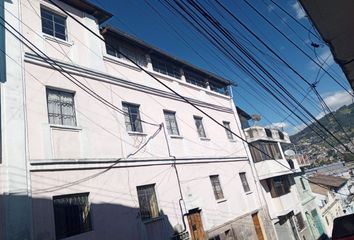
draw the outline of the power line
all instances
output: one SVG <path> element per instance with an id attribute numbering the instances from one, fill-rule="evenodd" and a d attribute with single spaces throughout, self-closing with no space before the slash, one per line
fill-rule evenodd
<path id="1" fill-rule="evenodd" d="M 129 60 L 139 68 L 159 83 L 168 89 L 187 103 L 189 104 L 202 113 L 218 125 L 220 126 L 244 142 L 248 144 L 247 140 L 243 139 L 243 138 L 224 126 L 224 125 L 220 123 L 207 113 L 206 112 L 195 105 L 186 98 L 158 79 L 151 74 L 142 67 L 127 56 L 119 51 L 120 50 L 116 49 L 121 54 Z M 51 0 L 49 0 L 52 4 L 59 8 L 62 11 L 72 18 L 78 23 L 102 41 L 107 44 L 103 38 L 94 32 L 82 23 L 61 7 Z M 275 161 L 291 171 L 294 172 L 293 170 L 275 159 Z M 267 155 L 270 157 L 269 155 L 265 153 Z"/>
<path id="2" fill-rule="evenodd" d="M 309 55 L 304 51 L 293 41 L 281 31 L 260 12 L 251 4 L 247 1 L 249 0 L 244 0 L 245 3 L 254 11 L 271 26 L 285 38 L 293 45 L 302 53 L 307 57 L 314 63 L 319 67 L 332 79 L 349 94 L 353 97 L 354 97 L 353 93 L 352 93 L 345 87 L 335 78 L 325 69 L 316 61 Z M 302 77 L 301 77 L 302 79 L 304 78 Z"/>
<path id="3" fill-rule="evenodd" d="M 280 85 L 278 81 L 268 72 L 252 57 L 243 49 L 239 45 L 236 40 L 227 35 L 228 32 L 224 29 L 220 29 L 222 25 L 218 22 L 217 22 L 211 17 L 202 9 L 197 5 L 193 2 L 195 8 L 202 12 L 202 15 L 212 22 L 212 24 L 222 32 L 223 32 L 228 39 L 235 44 L 236 44 L 237 48 L 241 50 L 241 52 L 255 64 L 259 67 L 261 71 L 267 75 L 273 81 L 274 81 L 279 88 L 286 92 L 287 96 L 288 96 L 294 101 L 310 116 L 328 133 L 343 146 L 346 147 L 343 143 L 318 121 L 309 111 L 299 104 L 297 100 L 292 97 L 291 93 L 287 91 L 284 87 Z M 251 73 L 248 69 L 244 67 L 242 63 L 229 54 L 229 56 L 236 60 L 236 64 L 247 73 L 251 75 L 254 80 L 256 81 L 279 101 L 288 109 L 291 111 L 288 106 L 281 101 L 272 91 L 259 81 L 257 77 Z M 198 24 L 202 29 L 208 33 L 206 29 L 189 13 L 187 11 L 181 4 L 183 4 L 187 7 L 185 3 L 181 3 L 176 2 L 176 4 L 194 20 L 196 24 Z M 282 96 L 285 97 L 281 92 L 276 89 L 272 87 L 274 92 L 275 91 Z M 322 135 L 323 140 L 324 140 L 334 148 L 336 148 L 328 142 Z M 300 118 L 296 113 L 295 115 L 307 125 L 307 123 Z M 213 40 L 218 41 L 215 37 L 209 35 Z M 261 75 L 260 76 L 261 78 L 265 78 Z M 228 53 L 230 52 L 225 52 Z"/>

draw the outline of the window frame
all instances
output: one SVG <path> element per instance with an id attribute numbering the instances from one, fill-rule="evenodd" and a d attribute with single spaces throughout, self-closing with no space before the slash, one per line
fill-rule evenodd
<path id="1" fill-rule="evenodd" d="M 180 133 L 177 121 L 176 112 L 174 111 L 167 110 L 163 110 L 164 118 L 166 126 L 167 131 L 169 135 L 176 136 L 180 136 Z M 173 120 L 175 124 L 175 128 L 176 132 L 173 131 L 174 127 L 173 129 L 170 119 L 171 121 L 171 118 L 165 118 L 170 116 L 172 115 L 173 116 Z"/>
<path id="2" fill-rule="evenodd" d="M 223 121 L 223 125 L 225 128 L 225 130 L 227 137 L 230 141 L 234 140 L 233 134 L 230 132 L 232 131 L 231 128 L 231 122 L 225 121 Z"/>
<path id="3" fill-rule="evenodd" d="M 170 77 L 181 80 L 182 78 L 182 76 L 181 67 L 178 66 L 172 62 L 163 58 L 161 58 L 157 56 L 151 55 L 150 57 L 153 71 Z"/>
<path id="4" fill-rule="evenodd" d="M 305 184 L 305 183 L 302 177 L 300 177 L 300 180 L 303 191 L 306 191 L 307 190 Z"/>
<path id="5" fill-rule="evenodd" d="M 290 193 L 291 185 L 290 180 L 288 175 L 280 175 L 282 176 L 271 177 L 273 178 L 266 179 L 268 185 L 269 191 L 270 189 L 271 197 L 274 198 L 279 197 L 287 194 Z M 276 180 L 281 180 L 279 181 L 274 181 Z"/>
<path id="6" fill-rule="evenodd" d="M 56 195 L 52 197 L 53 207 L 54 224 L 55 230 L 56 239 L 61 239 L 81 234 L 88 232 L 93 230 L 92 223 L 91 209 L 91 205 L 89 199 L 89 192 L 85 192 L 81 193 L 68 194 L 60 195 Z M 76 232 L 71 229 L 66 229 L 63 232 L 63 223 L 66 227 L 74 223 L 73 219 L 80 220 L 79 225 L 80 229 Z M 81 205 L 77 204 L 73 204 L 74 199 L 75 197 L 79 198 L 81 197 L 85 197 L 85 205 L 83 209 Z M 60 208 L 60 203 L 55 204 L 57 200 L 58 201 L 63 200 L 69 202 L 69 204 L 65 204 L 64 208 L 67 209 Z M 78 214 L 75 218 L 71 215 L 70 216 L 70 221 L 67 221 L 67 212 L 71 210 L 71 214 Z M 87 222 L 82 224 L 83 219 L 83 215 L 85 210 L 86 207 L 87 214 L 86 216 Z M 72 206 L 77 206 L 81 207 L 78 212 L 77 208 L 72 209 Z M 66 219 L 59 219 L 64 216 Z M 59 223 L 58 220 L 64 221 Z M 74 228 L 78 226 L 70 226 Z M 87 224 L 86 227 L 82 225 Z M 64 210 L 64 215 L 62 214 Z"/>
<path id="7" fill-rule="evenodd" d="M 67 42 L 68 40 L 68 26 L 67 22 L 68 16 L 67 16 L 56 11 L 42 4 L 41 3 L 40 8 L 41 26 L 41 30 L 43 34 L 47 35 L 60 40 L 63 41 Z M 45 11 L 46 13 L 51 15 L 52 19 L 45 19 L 52 22 L 52 30 L 53 34 L 48 33 L 43 31 L 43 28 L 47 28 L 43 26 L 43 16 L 42 11 Z M 58 37 L 56 34 L 56 29 L 55 25 L 58 24 L 64 27 L 64 38 Z M 64 19 L 64 25 L 60 23 L 55 22 L 55 16 L 59 17 Z M 61 32 L 60 35 L 62 35 Z"/>
<path id="8" fill-rule="evenodd" d="M 128 132 L 139 133 L 143 133 L 143 129 L 141 117 L 140 112 L 140 105 L 138 104 L 127 102 L 122 102 L 122 106 L 124 114 L 124 118 L 126 129 Z M 131 107 L 136 107 L 137 109 L 137 117 L 138 125 L 135 125 L 132 121 L 131 112 L 130 108 L 133 108 Z M 125 107 L 127 107 L 127 112 L 125 111 Z M 130 127 L 130 129 L 129 130 L 128 126 L 128 122 Z M 129 122 L 127 120 L 127 118 L 129 118 Z M 139 128 L 141 129 L 138 129 Z"/>
<path id="9" fill-rule="evenodd" d="M 74 128 L 78 126 L 78 122 L 76 112 L 76 103 L 75 101 L 76 97 L 76 92 L 69 90 L 61 89 L 47 86 L 46 89 L 46 95 L 47 109 L 48 123 L 52 125 L 56 125 L 66 127 L 74 127 Z M 59 93 L 59 97 L 63 96 L 62 95 L 62 93 L 71 94 L 72 94 L 72 105 L 73 113 L 72 117 L 74 120 L 74 124 L 72 125 L 64 124 L 62 109 L 62 105 L 60 105 L 60 123 L 52 123 L 50 119 L 50 114 L 54 114 L 55 113 L 50 113 L 49 104 L 48 99 L 49 101 L 49 93 L 50 91 Z"/>
<path id="10" fill-rule="evenodd" d="M 247 173 L 245 172 L 239 172 L 239 176 L 243 187 L 245 193 L 247 193 L 251 192 L 251 190 L 250 186 L 248 182 Z"/>
<path id="11" fill-rule="evenodd" d="M 193 116 L 195 123 L 195 124 L 199 138 L 203 138 L 201 139 L 205 138 L 203 139 L 207 138 L 206 132 L 204 126 L 203 121 L 203 117 L 197 116 Z M 201 132 L 199 128 L 198 129 L 197 121 L 200 121 L 201 124 L 200 124 L 202 132 Z"/>
<path id="12" fill-rule="evenodd" d="M 153 184 L 149 184 L 136 186 L 137 195 L 138 199 L 140 216 L 143 222 L 149 221 L 160 217 L 160 211 L 157 196 L 155 187 L 156 185 L 154 182 Z M 152 194 L 149 198 L 150 198 L 149 200 L 146 199 L 145 198 L 143 202 L 141 197 L 144 193 L 144 197 L 146 197 L 146 192 L 140 192 L 139 194 L 139 189 L 143 190 L 141 191 L 146 191 L 150 190 Z M 151 206 L 151 196 L 152 197 L 154 198 L 154 206 Z M 143 214 L 143 210 L 148 210 L 148 214 L 144 213 Z M 143 207 L 142 203 L 147 204 L 147 205 Z M 149 189 L 147 189 L 151 187 L 152 191 Z M 155 209 L 151 209 L 154 208 L 155 206 Z"/>
<path id="13" fill-rule="evenodd" d="M 225 199 L 225 198 L 221 184 L 219 175 L 210 175 L 209 177 L 212 187 L 213 192 L 214 194 L 215 200 L 221 200 Z"/>

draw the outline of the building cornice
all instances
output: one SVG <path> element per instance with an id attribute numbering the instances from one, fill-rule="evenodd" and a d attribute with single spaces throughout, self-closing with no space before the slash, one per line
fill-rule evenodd
<path id="1" fill-rule="evenodd" d="M 49 68 L 53 68 L 48 62 L 53 64 L 59 68 L 55 70 L 61 71 L 63 69 L 70 74 L 103 82 L 108 83 L 127 88 L 141 92 L 178 101 L 184 102 L 185 101 L 173 93 L 143 85 L 119 78 L 113 76 L 108 74 L 84 67 L 67 63 L 62 61 L 51 58 L 52 59 L 42 59 L 45 57 L 39 57 L 34 54 L 26 52 L 24 61 L 30 63 L 41 66 Z M 208 108 L 214 110 L 222 112 L 233 113 L 232 109 L 227 107 L 220 106 L 213 104 L 204 102 L 193 98 L 185 97 L 188 101 L 200 107 Z"/>
<path id="2" fill-rule="evenodd" d="M 143 167 L 175 164 L 177 165 L 200 164 L 204 164 L 221 163 L 230 162 L 249 161 L 248 157 L 195 157 L 191 158 L 185 157 L 187 158 L 165 158 L 145 159 L 141 158 L 137 159 L 128 159 L 124 158 L 120 159 L 58 159 L 30 160 L 30 172 L 49 171 L 61 171 L 97 169 L 118 168 Z"/>

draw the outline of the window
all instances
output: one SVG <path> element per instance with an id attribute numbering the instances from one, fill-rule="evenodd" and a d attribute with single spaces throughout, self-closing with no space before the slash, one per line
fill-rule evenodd
<path id="1" fill-rule="evenodd" d="M 215 92 L 217 92 L 224 95 L 228 95 L 229 94 L 228 92 L 228 88 L 225 84 L 213 81 L 209 81 L 209 85 L 210 89 L 211 90 Z"/>
<path id="2" fill-rule="evenodd" d="M 172 63 L 170 63 L 166 61 L 158 59 L 156 56 L 152 56 L 151 58 L 152 62 L 153 70 L 160 73 L 179 79 L 181 79 L 181 73 L 179 68 Z"/>
<path id="3" fill-rule="evenodd" d="M 223 193 L 219 179 L 219 175 L 214 175 L 210 176 L 210 178 L 214 194 L 216 200 L 223 199 L 224 197 Z"/>
<path id="4" fill-rule="evenodd" d="M 233 136 L 231 132 L 230 122 L 228 122 L 224 121 L 223 124 L 226 129 L 225 128 L 226 134 L 229 140 L 233 140 Z"/>
<path id="5" fill-rule="evenodd" d="M 206 80 L 201 76 L 197 74 L 190 71 L 186 71 L 184 72 L 185 74 L 186 82 L 190 83 L 197 86 L 204 88 L 208 87 L 207 86 Z"/>
<path id="6" fill-rule="evenodd" d="M 250 192 L 250 188 L 248 183 L 246 173 L 244 172 L 240 173 L 239 174 L 243 187 L 244 191 L 246 192 Z"/>
<path id="7" fill-rule="evenodd" d="M 302 231 L 305 227 L 305 225 L 301 212 L 295 215 L 296 224 L 298 231 Z"/>
<path id="8" fill-rule="evenodd" d="M 259 141 L 250 144 L 250 149 L 253 160 L 256 162 L 273 159 L 280 159 L 282 158 L 280 150 L 278 144 L 273 142 Z"/>
<path id="9" fill-rule="evenodd" d="M 303 178 L 300 178 L 300 180 L 303 190 L 306 190 L 306 188 Z"/>
<path id="10" fill-rule="evenodd" d="M 79 234 L 92 230 L 90 212 L 90 206 L 88 201 L 88 197 L 89 193 L 81 193 L 77 194 L 73 194 L 56 196 L 53 197 L 54 217 L 55 221 L 55 226 L 56 238 L 60 239 Z"/>
<path id="11" fill-rule="evenodd" d="M 138 199 L 139 203 L 141 217 L 143 221 L 148 220 L 155 218 L 159 216 L 159 212 L 156 195 L 155 190 L 155 184 L 151 184 L 149 185 L 137 186 Z"/>
<path id="12" fill-rule="evenodd" d="M 125 123 L 127 131 L 136 132 L 142 132 L 142 127 L 141 122 L 139 109 L 139 105 L 123 102 L 123 108 L 125 119 Z"/>
<path id="13" fill-rule="evenodd" d="M 42 32 L 44 33 L 55 37 L 60 39 L 65 40 L 67 39 L 66 32 L 66 17 L 57 14 L 44 8 L 41 8 L 41 12 Z"/>
<path id="14" fill-rule="evenodd" d="M 175 112 L 169 111 L 164 111 L 164 115 L 166 124 L 166 129 L 167 127 L 168 134 L 173 135 L 179 135 L 179 132 L 176 120 Z"/>
<path id="15" fill-rule="evenodd" d="M 198 133 L 199 137 L 204 138 L 206 138 L 206 136 L 202 120 L 202 117 L 194 116 L 195 123 Z"/>
<path id="16" fill-rule="evenodd" d="M 270 138 L 272 138 L 272 133 L 271 129 L 265 128 L 266 136 Z"/>
<path id="17" fill-rule="evenodd" d="M 49 123 L 54 124 L 70 126 L 76 126 L 75 106 L 74 103 L 74 93 L 57 90 L 51 89 L 47 89 L 47 99 L 48 115 Z"/>
<path id="18" fill-rule="evenodd" d="M 278 197 L 286 194 L 290 192 L 290 183 L 287 175 L 283 175 L 285 176 L 278 176 L 273 178 L 267 179 L 267 183 L 271 193 L 272 198 Z"/>
<path id="19" fill-rule="evenodd" d="M 146 57 L 144 51 L 137 47 L 135 47 L 127 43 L 118 40 L 108 36 L 105 40 L 106 42 L 106 53 L 110 55 L 124 60 L 128 62 L 131 60 L 137 64 L 141 66 L 147 66 L 147 62 Z"/>

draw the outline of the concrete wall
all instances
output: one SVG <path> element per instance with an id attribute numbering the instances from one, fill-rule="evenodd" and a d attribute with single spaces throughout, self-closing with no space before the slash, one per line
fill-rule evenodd
<path id="1" fill-rule="evenodd" d="M 11 120 L 17 134 L 28 133 L 27 138 L 12 133 L 11 137 L 22 140 L 28 138 L 27 146 L 22 143 L 20 150 L 13 154 L 14 158 L 19 155 L 13 163 L 14 167 L 21 169 L 21 177 L 30 175 L 30 184 L 26 178 L 22 178 L 21 187 L 31 189 L 31 195 L 28 194 L 18 200 L 32 201 L 33 239 L 55 239 L 52 199 L 56 195 L 84 192 L 90 192 L 89 199 L 92 209 L 93 231 L 75 236 L 69 239 L 110 239 L 114 238 L 131 239 L 165 239 L 172 234 L 172 228 L 183 222 L 178 202 L 180 198 L 176 176 L 171 164 L 177 164 L 182 192 L 185 202 L 184 214 L 189 209 L 197 207 L 202 208 L 202 219 L 205 230 L 217 229 L 225 223 L 259 210 L 262 205 L 259 199 L 244 144 L 239 139 L 229 140 L 224 130 L 194 108 L 182 101 L 140 70 L 121 59 L 115 59 L 106 55 L 103 43 L 68 17 L 68 41 L 60 41 L 41 33 L 40 10 L 41 4 L 56 11 L 61 12 L 46 1 L 33 1 L 21 1 L 21 16 L 26 25 L 22 25 L 24 35 L 34 43 L 66 71 L 71 73 L 74 78 L 116 107 L 121 109 L 123 101 L 140 104 L 140 112 L 142 120 L 157 124 L 164 123 L 163 109 L 175 111 L 181 137 L 165 136 L 164 131 L 158 132 L 159 126 L 142 123 L 143 134 L 128 133 L 125 128 L 123 115 L 99 102 L 27 49 L 18 52 L 19 56 L 24 56 L 24 86 L 16 86 L 14 94 L 19 101 L 25 99 L 26 106 L 19 109 L 27 116 L 19 115 L 19 122 Z M 220 122 L 227 121 L 231 123 L 231 130 L 241 135 L 240 124 L 231 98 L 187 83 L 183 77 L 179 80 L 153 72 L 151 64 L 145 69 L 190 100 L 203 110 Z M 54 126 L 48 123 L 46 92 L 47 87 L 75 92 L 77 127 Z M 138 203 L 135 186 L 155 183 L 161 218 L 155 222 L 163 231 L 151 237 L 147 224 L 143 224 L 139 218 Z M 98 27 L 94 19 L 90 16 L 59 2 L 64 8 L 97 33 Z M 215 201 L 209 175 L 219 174 L 225 197 L 222 201 Z M 202 116 L 207 139 L 199 138 L 194 122 L 193 115 Z M 239 172 L 246 172 L 251 191 L 245 194 L 239 177 Z M 24 159 L 25 147 L 28 147 L 28 159 Z M 138 153 L 128 159 L 129 155 L 139 149 Z M 30 224 L 23 224 L 26 230 L 31 229 Z M 10 107 L 16 110 L 15 106 L 9 104 L 8 109 L 10 117 Z"/>

